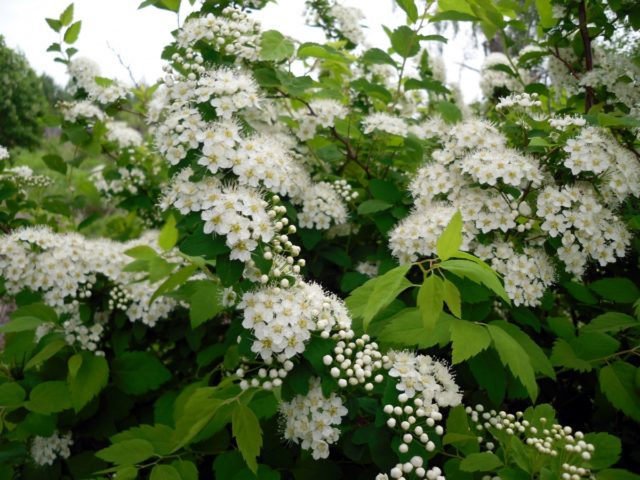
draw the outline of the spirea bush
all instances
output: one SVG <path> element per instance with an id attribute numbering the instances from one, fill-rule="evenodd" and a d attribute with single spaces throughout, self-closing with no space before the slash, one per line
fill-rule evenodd
<path id="1" fill-rule="evenodd" d="M 156 85 L 130 87 L 103 74 L 99 66 L 73 48 L 83 26 L 70 5 L 58 18 L 45 20 L 59 37 L 49 48 L 68 69 L 71 100 L 58 103 L 60 143 L 42 156 L 42 166 L 6 165 L 13 152 L 1 147 L 0 271 L 4 345 L 0 358 L 0 471 L 3 478 L 38 479 L 372 479 L 637 480 L 640 409 L 638 248 L 640 178 L 638 61 L 640 17 L 632 2 L 539 1 L 522 4 L 466 0 L 433 2 L 396 0 L 407 22 L 386 28 L 388 45 L 368 46 L 362 11 L 330 0 L 307 1 L 308 22 L 324 30 L 326 43 L 303 42 L 263 28 L 253 15 L 266 1 L 204 1 L 184 20 L 163 52 L 164 76 Z M 466 106 L 457 85 L 448 83 L 438 47 L 449 22 L 471 22 L 499 52 L 489 54 L 479 75 L 483 101 Z M 180 2 L 150 0 L 141 4 L 178 12 Z M 530 44 L 514 52 L 524 35 Z"/>

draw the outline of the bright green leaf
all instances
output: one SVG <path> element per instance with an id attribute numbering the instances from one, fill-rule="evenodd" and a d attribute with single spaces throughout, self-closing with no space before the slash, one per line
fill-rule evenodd
<path id="1" fill-rule="evenodd" d="M 31 411 L 42 414 L 48 414 L 62 411 L 72 407 L 69 389 L 65 381 L 50 381 L 38 384 L 30 393 L 29 401 L 26 406 Z"/>
<path id="2" fill-rule="evenodd" d="M 197 328 L 201 324 L 214 317 L 223 309 L 221 302 L 221 290 L 219 285 L 209 281 L 197 282 L 196 290 L 189 299 L 190 307 L 189 314 L 191 325 L 193 329 Z"/>
<path id="3" fill-rule="evenodd" d="M 363 325 L 363 329 L 366 331 L 370 322 L 381 310 L 387 306 L 403 291 L 412 284 L 404 277 L 411 267 L 410 265 L 402 265 L 389 271 L 382 275 L 371 280 L 354 291 L 351 296 L 358 295 L 358 292 L 371 292 L 366 298 L 366 302 L 362 311 Z M 373 287 L 366 287 L 371 284 Z"/>
<path id="4" fill-rule="evenodd" d="M 176 227 L 176 221 L 174 216 L 170 215 L 165 224 L 161 230 L 158 239 L 158 243 L 161 248 L 165 251 L 172 249 L 177 243 L 179 233 Z"/>
<path id="5" fill-rule="evenodd" d="M 417 304 L 421 313 L 424 327 L 427 331 L 433 330 L 442 311 L 444 296 L 443 289 L 444 291 L 443 281 L 439 276 L 432 274 L 425 279 L 418 292 L 417 299 Z"/>
<path id="6" fill-rule="evenodd" d="M 260 41 L 260 57 L 262 60 L 273 61 L 278 61 L 286 59 L 290 57 L 294 54 L 294 44 L 278 31 L 274 30 L 269 30 L 262 33 Z"/>
<path id="7" fill-rule="evenodd" d="M 100 357 L 86 351 L 77 354 L 69 360 L 69 372 L 67 381 L 71 395 L 71 402 L 75 411 L 78 412 L 107 385 L 109 373 L 109 367 L 107 362 L 104 357 Z M 75 367 L 78 358 L 82 359 L 79 367 Z"/>
<path id="8" fill-rule="evenodd" d="M 72 44 L 76 42 L 79 36 L 81 29 L 81 21 L 77 21 L 70 26 L 66 31 L 64 35 L 64 42 L 68 44 Z"/>
<path id="9" fill-rule="evenodd" d="M 155 465 L 151 471 L 150 480 L 182 480 L 179 473 L 173 466 L 164 464 Z"/>
<path id="10" fill-rule="evenodd" d="M 463 225 L 461 213 L 457 210 L 440 236 L 437 241 L 437 251 L 438 257 L 442 260 L 447 260 L 458 251 L 462 243 L 462 231 Z"/>
<path id="11" fill-rule="evenodd" d="M 502 329 L 497 326 L 489 324 L 487 327 L 492 338 L 494 347 L 497 351 L 501 361 L 524 386 L 532 400 L 536 399 L 538 392 L 538 388 L 534 372 L 529 355 L 515 339 Z"/>
<path id="12" fill-rule="evenodd" d="M 117 465 L 132 465 L 140 463 L 154 455 L 153 447 L 148 441 L 140 439 L 132 439 L 116 443 L 108 447 L 98 451 L 95 455 L 99 458 Z"/>
<path id="13" fill-rule="evenodd" d="M 476 355 L 490 346 L 491 342 L 491 338 L 485 326 L 480 325 L 467 321 L 455 319 L 451 321 L 450 325 L 452 348 L 452 364 L 458 364 Z"/>
<path id="14" fill-rule="evenodd" d="M 260 452 L 262 445 L 262 430 L 257 418 L 251 409 L 242 404 L 238 404 L 234 409 L 232 415 L 232 432 L 241 453 L 248 466 L 255 474 L 257 470 L 257 458 Z"/>
<path id="15" fill-rule="evenodd" d="M 59 18 L 61 25 L 66 26 L 70 25 L 73 20 L 74 10 L 74 5 L 72 2 L 62 13 Z"/>

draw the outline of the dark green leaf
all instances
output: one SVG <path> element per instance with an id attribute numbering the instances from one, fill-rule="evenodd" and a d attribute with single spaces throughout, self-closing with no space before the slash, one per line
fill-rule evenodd
<path id="1" fill-rule="evenodd" d="M 112 366 L 112 373 L 114 382 L 123 392 L 133 395 L 139 395 L 151 390 L 155 390 L 171 378 L 171 374 L 167 368 L 150 352 L 125 352 L 114 360 Z"/>

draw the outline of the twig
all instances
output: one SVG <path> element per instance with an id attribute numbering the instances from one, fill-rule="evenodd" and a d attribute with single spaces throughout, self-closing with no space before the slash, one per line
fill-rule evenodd
<path id="1" fill-rule="evenodd" d="M 587 72 L 591 71 L 593 68 L 593 62 L 591 44 L 591 39 L 589 35 L 587 24 L 586 6 L 584 0 L 581 0 L 579 7 L 579 28 L 583 43 L 585 56 L 585 65 Z M 586 86 L 585 109 L 585 113 L 588 113 L 593 104 L 594 92 L 592 87 Z"/>
<path id="2" fill-rule="evenodd" d="M 140 88 L 139 84 L 136 80 L 134 76 L 130 66 L 126 64 L 121 56 L 109 42 L 107 42 L 107 45 L 110 50 L 115 54 L 121 66 L 126 69 L 132 82 L 136 88 Z"/>

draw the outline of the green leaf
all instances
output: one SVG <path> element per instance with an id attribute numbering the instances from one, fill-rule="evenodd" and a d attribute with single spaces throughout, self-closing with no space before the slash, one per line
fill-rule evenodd
<path id="1" fill-rule="evenodd" d="M 100 357 L 86 351 L 74 355 L 69 360 L 69 372 L 67 377 L 67 381 L 71 395 L 71 402 L 75 411 L 78 412 L 107 385 L 109 373 L 109 369 L 108 364 L 104 357 Z M 76 364 L 81 361 L 79 368 Z"/>
<path id="2" fill-rule="evenodd" d="M 138 469 L 133 466 L 127 466 L 118 469 L 115 473 L 113 480 L 134 480 L 138 478 Z"/>
<path id="3" fill-rule="evenodd" d="M 568 292 L 572 297 L 581 302 L 587 304 L 592 305 L 597 303 L 597 300 L 586 286 L 575 282 L 565 282 L 561 284 Z"/>
<path id="4" fill-rule="evenodd" d="M 420 44 L 418 34 L 409 27 L 407 26 L 400 26 L 393 31 L 390 36 L 391 44 L 395 52 L 404 58 L 414 57 L 420 50 Z"/>
<path id="5" fill-rule="evenodd" d="M 179 233 L 176 227 L 176 221 L 174 216 L 170 215 L 165 224 L 161 230 L 159 234 L 158 241 L 159 246 L 165 251 L 171 250 L 175 246 L 177 242 Z"/>
<path id="6" fill-rule="evenodd" d="M 553 365 L 567 368 L 583 372 L 587 372 L 593 369 L 593 366 L 587 361 L 578 357 L 569 343 L 563 339 L 557 339 L 554 344 L 550 359 Z"/>
<path id="7" fill-rule="evenodd" d="M 493 471 L 502 466 L 503 464 L 498 456 L 490 452 L 484 452 L 480 453 L 472 453 L 463 459 L 460 464 L 460 470 L 468 472 L 484 472 Z"/>
<path id="8" fill-rule="evenodd" d="M 149 303 L 151 304 L 155 299 L 164 294 L 172 291 L 187 281 L 198 269 L 197 265 L 191 264 L 178 270 L 166 279 L 156 290 L 151 297 Z"/>
<path id="9" fill-rule="evenodd" d="M 188 398 L 183 407 L 179 409 L 176 406 L 175 417 L 175 427 L 173 452 L 177 451 L 192 441 L 206 426 L 221 407 L 223 402 L 219 399 L 212 396 L 216 393 L 216 388 L 210 387 L 203 387 L 195 390 Z"/>
<path id="10" fill-rule="evenodd" d="M 611 403 L 615 407 L 636 421 L 640 421 L 640 395 L 635 387 L 635 367 L 627 362 L 617 361 L 600 369 L 599 377 L 600 389 Z"/>
<path id="11" fill-rule="evenodd" d="M 125 251 L 124 254 L 138 260 L 150 260 L 158 257 L 158 253 L 152 248 L 148 246 L 141 245 L 132 248 Z"/>
<path id="12" fill-rule="evenodd" d="M 220 301 L 220 286 L 210 281 L 202 281 L 197 283 L 195 291 L 189 299 L 190 306 L 189 315 L 192 329 L 196 328 L 203 323 L 217 315 L 223 308 Z"/>
<path id="13" fill-rule="evenodd" d="M 373 48 L 368 50 L 363 54 L 362 59 L 363 62 L 371 64 L 388 64 L 394 67 L 397 67 L 396 62 L 392 58 L 392 57 L 382 50 L 378 48 Z"/>
<path id="14" fill-rule="evenodd" d="M 25 331 L 30 330 L 34 330 L 40 325 L 44 323 L 40 318 L 26 316 L 17 318 L 4 325 L 0 326 L 0 333 L 8 333 Z"/>
<path id="15" fill-rule="evenodd" d="M 117 465 L 132 465 L 140 463 L 154 455 L 153 446 L 148 441 L 140 439 L 131 439 L 116 443 L 108 447 L 98 451 L 95 455 L 99 458 Z"/>
<path id="16" fill-rule="evenodd" d="M 607 312 L 596 317 L 588 324 L 582 327 L 580 331 L 587 332 L 616 332 L 633 327 L 640 327 L 640 322 L 636 319 L 623 313 L 617 312 Z"/>
<path id="17" fill-rule="evenodd" d="M 43 303 L 34 303 L 20 307 L 10 314 L 10 316 L 13 320 L 23 317 L 35 317 L 45 322 L 58 323 L 58 316 L 53 308 Z"/>
<path id="18" fill-rule="evenodd" d="M 458 318 L 462 318 L 461 303 L 461 299 L 460 292 L 456 286 L 451 282 L 448 279 L 444 278 L 443 289 L 443 299 L 446 304 L 453 315 Z"/>
<path id="19" fill-rule="evenodd" d="M 199 476 L 198 470 L 194 463 L 190 461 L 184 460 L 174 460 L 171 465 L 177 470 L 180 475 L 180 480 L 198 480 Z"/>
<path id="20" fill-rule="evenodd" d="M 26 396 L 26 392 L 18 383 L 14 382 L 7 382 L 0 385 L 0 407 L 6 407 L 21 404 L 24 400 Z"/>
<path id="21" fill-rule="evenodd" d="M 608 469 L 597 472 L 597 480 L 640 480 L 640 475 L 621 469 Z"/>
<path id="22" fill-rule="evenodd" d="M 452 364 L 454 365 L 462 362 L 476 355 L 490 346 L 491 342 L 491 337 L 488 332 L 486 327 L 467 321 L 455 319 L 451 321 L 450 326 L 452 346 Z"/>
<path id="23" fill-rule="evenodd" d="M 627 278 L 606 278 L 594 282 L 589 285 L 589 288 L 605 299 L 619 303 L 632 303 L 640 297 L 640 291 L 636 285 L 630 280 Z"/>
<path id="24" fill-rule="evenodd" d="M 289 58 L 294 54 L 294 44 L 278 31 L 274 30 L 269 30 L 262 33 L 260 41 L 260 57 L 262 60 L 273 61 L 277 61 Z"/>
<path id="25" fill-rule="evenodd" d="M 62 349 L 67 346 L 67 342 L 61 339 L 57 339 L 48 343 L 36 354 L 25 364 L 24 371 L 28 370 L 39 365 L 53 356 Z"/>
<path id="26" fill-rule="evenodd" d="M 353 297 L 359 290 L 364 289 L 367 285 L 372 284 L 373 286 L 367 299 L 362 313 L 363 323 L 363 329 L 366 331 L 370 322 L 381 310 L 387 306 L 403 291 L 412 284 L 404 277 L 411 267 L 411 265 L 402 265 L 390 270 L 384 274 L 371 280 L 354 291 L 351 296 Z"/>
<path id="27" fill-rule="evenodd" d="M 125 440 L 140 439 L 148 441 L 154 447 L 154 452 L 160 455 L 168 455 L 173 450 L 173 429 L 166 425 L 161 424 L 151 425 L 144 424 L 136 426 L 116 434 L 111 437 L 111 442 L 115 444 Z"/>
<path id="28" fill-rule="evenodd" d="M 535 4 L 538 14 L 540 18 L 540 24 L 543 28 L 547 29 L 552 27 L 556 24 L 556 20 L 553 15 L 551 1 L 549 0 L 535 0 Z"/>
<path id="29" fill-rule="evenodd" d="M 486 265 L 483 266 L 471 261 L 455 259 L 450 259 L 438 264 L 442 269 L 450 272 L 459 277 L 464 278 L 468 278 L 475 282 L 486 286 L 508 303 L 511 302 L 505 291 L 496 274 L 492 271 L 487 269 Z"/>
<path id="30" fill-rule="evenodd" d="M 435 102 L 435 108 L 446 122 L 451 124 L 456 123 L 462 120 L 462 113 L 458 107 L 454 103 L 446 101 Z"/>
<path id="31" fill-rule="evenodd" d="M 538 393 L 538 388 L 529 355 L 515 339 L 506 332 L 497 326 L 489 324 L 487 327 L 492 338 L 494 347 L 497 351 L 503 365 L 507 366 L 516 378 L 519 379 L 527 391 L 531 399 L 535 401 Z"/>
<path id="32" fill-rule="evenodd" d="M 321 45 L 317 43 L 308 42 L 303 44 L 298 48 L 297 57 L 303 59 L 309 57 L 319 58 L 333 61 L 341 63 L 349 63 L 349 60 L 344 55 L 334 48 L 327 45 Z"/>
<path id="33" fill-rule="evenodd" d="M 363 202 L 359 205 L 357 210 L 359 215 L 366 215 L 377 212 L 386 210 L 392 207 L 393 205 L 384 201 L 376 199 L 371 199 Z"/>
<path id="34" fill-rule="evenodd" d="M 66 31 L 64 35 L 64 42 L 68 44 L 72 44 L 76 42 L 79 36 L 81 28 L 81 21 L 77 21 L 70 26 Z"/>
<path id="35" fill-rule="evenodd" d="M 409 347 L 419 346 L 421 348 L 429 348 L 437 344 L 444 345 L 449 342 L 450 337 L 449 330 L 449 322 L 455 318 L 443 312 L 432 331 L 428 332 L 424 328 L 420 311 L 416 308 L 408 308 L 402 310 L 388 320 L 379 337 L 381 342 Z"/>
<path id="36" fill-rule="evenodd" d="M 262 430 L 257 418 L 251 409 L 242 404 L 238 404 L 234 409 L 232 415 L 232 432 L 241 453 L 250 470 L 255 473 L 257 472 L 257 458 L 263 443 L 262 438 Z"/>
<path id="37" fill-rule="evenodd" d="M 38 384 L 30 393 L 29 401 L 26 406 L 31 411 L 42 414 L 49 414 L 63 411 L 72 407 L 69 389 L 65 381 L 50 381 Z"/>
<path id="38" fill-rule="evenodd" d="M 442 311 L 444 294 L 443 292 L 444 288 L 442 279 L 435 274 L 431 274 L 425 279 L 418 292 L 417 299 L 417 304 L 421 313 L 424 328 L 428 331 L 433 330 Z"/>
<path id="39" fill-rule="evenodd" d="M 514 338 L 527 353 L 531 360 L 531 363 L 535 372 L 539 372 L 548 377 L 554 379 L 556 378 L 554 369 L 549 359 L 545 353 L 531 337 L 515 325 L 502 321 L 492 321 L 491 324 L 499 327 L 506 331 L 510 336 Z"/>
<path id="40" fill-rule="evenodd" d="M 614 464 L 619 460 L 622 450 L 621 442 L 619 438 L 610 434 L 601 432 L 602 433 L 586 433 L 584 440 L 588 443 L 593 444 L 595 448 L 590 460 L 589 461 L 591 469 L 598 470 L 608 467 Z"/>
<path id="41" fill-rule="evenodd" d="M 47 154 L 42 157 L 43 162 L 51 169 L 60 173 L 64 175 L 67 171 L 67 165 L 61 157 L 57 155 Z"/>
<path id="42" fill-rule="evenodd" d="M 50 27 L 51 28 L 57 33 L 60 32 L 62 25 L 61 21 L 56 19 L 46 18 L 45 19 L 45 20 Z"/>
<path id="43" fill-rule="evenodd" d="M 396 0 L 396 2 L 400 7 L 405 12 L 410 23 L 415 23 L 418 19 L 418 11 L 414 1 L 412 0 Z"/>
<path id="44" fill-rule="evenodd" d="M 150 480 L 182 480 L 182 479 L 179 473 L 173 466 L 164 464 L 155 465 L 151 471 Z"/>
<path id="45" fill-rule="evenodd" d="M 461 213 L 458 209 L 452 217 L 447 226 L 438 239 L 437 242 L 436 248 L 438 256 L 441 260 L 447 260 L 458 251 L 462 243 L 462 228 L 463 226 Z"/>
<path id="46" fill-rule="evenodd" d="M 72 23 L 74 12 L 74 5 L 72 2 L 62 13 L 59 18 L 59 20 L 62 26 L 67 26 Z"/>
<path id="47" fill-rule="evenodd" d="M 114 382 L 119 389 L 128 394 L 135 395 L 139 395 L 158 388 L 171 378 L 171 373 L 156 356 L 149 352 L 125 352 L 114 360 L 112 364 L 112 374 Z"/>

